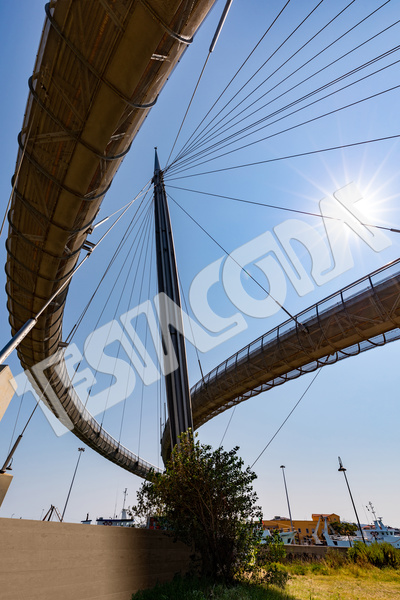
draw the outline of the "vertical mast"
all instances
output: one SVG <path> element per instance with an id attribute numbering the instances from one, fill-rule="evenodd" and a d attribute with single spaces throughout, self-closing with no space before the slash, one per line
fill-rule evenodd
<path id="1" fill-rule="evenodd" d="M 160 316 L 162 335 L 167 400 L 171 435 L 171 449 L 177 444 L 179 435 L 189 428 L 193 429 L 191 404 L 184 336 L 180 333 L 183 331 L 181 306 L 178 277 L 171 224 L 166 194 L 163 181 L 163 174 L 160 167 L 156 148 L 155 156 L 154 185 L 155 226 L 158 284 L 159 295 L 163 293 L 171 299 L 173 304 L 160 302 Z M 171 345 L 178 364 L 177 368 L 172 369 Z M 166 338 L 169 334 L 171 343 Z M 179 329 L 170 324 L 175 323 Z"/>

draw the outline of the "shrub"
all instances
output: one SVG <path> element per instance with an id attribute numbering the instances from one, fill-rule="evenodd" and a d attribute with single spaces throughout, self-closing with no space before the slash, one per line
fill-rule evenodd
<path id="1" fill-rule="evenodd" d="M 379 568 L 387 567 L 400 568 L 400 550 L 395 548 L 390 543 L 374 543 L 370 545 L 366 545 L 361 542 L 355 542 L 353 547 L 348 550 L 347 555 L 352 562 L 362 565 L 371 564 Z"/>
<path id="2" fill-rule="evenodd" d="M 275 530 L 272 535 L 265 538 L 265 543 L 260 547 L 259 554 L 260 560 L 258 561 L 264 563 L 271 562 L 279 562 L 283 560 L 286 556 L 286 552 L 285 548 L 284 543 L 277 530 Z"/>
<path id="3" fill-rule="evenodd" d="M 164 474 L 152 474 L 137 493 L 138 502 L 132 511 L 139 516 L 162 515 L 167 528 L 175 538 L 191 546 L 200 557 L 202 575 L 216 579 L 220 578 L 228 582 L 241 575 L 252 567 L 261 535 L 261 511 L 255 504 L 257 497 L 252 487 L 252 483 L 256 476 L 249 468 L 243 470 L 243 461 L 237 455 L 238 447 L 228 452 L 220 448 L 214 451 L 208 446 L 195 441 L 190 431 L 180 437 L 180 444 L 175 447 Z M 257 518 L 258 524 L 253 524 Z"/>
<path id="4" fill-rule="evenodd" d="M 285 565 L 279 563 L 273 562 L 264 567 L 265 573 L 262 581 L 268 585 L 274 585 L 282 589 L 286 586 L 287 583 L 290 578 L 289 572 Z"/>

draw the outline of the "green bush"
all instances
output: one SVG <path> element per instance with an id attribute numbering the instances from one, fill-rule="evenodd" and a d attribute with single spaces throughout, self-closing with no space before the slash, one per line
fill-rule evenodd
<path id="1" fill-rule="evenodd" d="M 271 563 L 264 567 L 265 573 L 263 580 L 267 585 L 274 585 L 282 589 L 285 587 L 290 577 L 288 569 L 284 565 L 280 563 Z"/>
<path id="2" fill-rule="evenodd" d="M 264 584 L 276 586 L 283 589 L 290 577 L 288 570 L 284 565 L 280 563 L 286 556 L 286 551 L 282 539 L 276 530 L 271 537 L 266 537 L 266 543 L 259 546 L 257 553 L 257 559 L 253 569 L 251 581 L 257 581 Z"/>
<path id="3" fill-rule="evenodd" d="M 286 552 L 285 548 L 284 543 L 277 530 L 275 530 L 270 537 L 265 538 L 265 543 L 260 546 L 258 554 L 259 557 L 258 562 L 264 564 L 268 562 L 279 562 L 283 560 L 286 556 Z"/>
<path id="4" fill-rule="evenodd" d="M 347 554 L 350 560 L 360 565 L 371 564 L 379 568 L 387 567 L 400 568 L 400 550 L 395 548 L 390 543 L 374 543 L 368 546 L 360 542 L 355 542 L 354 546 L 348 550 Z"/>

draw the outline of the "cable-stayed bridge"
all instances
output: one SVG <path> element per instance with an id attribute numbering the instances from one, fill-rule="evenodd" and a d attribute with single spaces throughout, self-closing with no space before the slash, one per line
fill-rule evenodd
<path id="1" fill-rule="evenodd" d="M 86 409 L 70 384 L 64 363 L 48 364 L 45 385 L 35 373 L 35 365 L 54 356 L 63 345 L 62 323 L 69 282 L 82 250 L 90 254 L 94 244 L 87 240 L 103 199 L 121 162 L 162 87 L 215 0 L 167 1 L 160 5 L 147 0 L 119 0 L 113 4 L 89 0 L 83 3 L 66 0 L 57 0 L 46 5 L 46 19 L 33 75 L 29 82 L 30 91 L 22 130 L 9 217 L 9 233 L 7 241 L 7 295 L 12 334 L 16 333 L 48 304 L 18 348 L 22 367 L 31 370 L 32 381 L 57 417 L 66 419 L 80 439 L 113 462 L 140 476 L 145 477 L 152 465 L 124 447 L 103 429 Z M 319 303 L 256 340 L 211 371 L 191 391 L 194 427 L 200 426 L 215 415 L 245 399 L 314 369 L 398 338 L 400 315 L 400 265 L 396 262 Z M 163 455 L 168 454 L 169 430 L 167 426 L 163 439 Z"/>

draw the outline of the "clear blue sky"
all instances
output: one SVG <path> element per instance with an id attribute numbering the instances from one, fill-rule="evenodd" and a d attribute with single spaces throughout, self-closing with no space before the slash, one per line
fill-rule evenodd
<path id="1" fill-rule="evenodd" d="M 310 518 L 311 513 L 334 512 L 346 519 L 355 519 L 343 478 L 337 470 L 337 455 L 343 458 L 362 522 L 368 521 L 363 508 L 371 500 L 386 522 L 400 526 L 398 463 L 399 456 L 398 341 L 323 369 L 293 415 L 254 468 L 259 476 L 255 486 L 266 518 L 287 512 L 280 465 L 285 464 L 293 518 Z M 318 213 L 319 200 L 354 181 L 363 197 L 359 207 L 368 210 L 370 222 L 399 228 L 399 143 L 395 140 L 333 152 L 196 177 L 194 173 L 400 133 L 398 125 L 399 91 L 395 91 L 194 169 L 191 178 L 171 181 L 173 185 Z M 144 124 L 107 195 L 100 217 L 108 215 L 131 199 L 152 175 L 154 146 L 158 146 L 161 164 L 165 164 L 206 55 L 223 3 L 219 2 L 184 56 Z M 0 511 L 0 516 L 38 519 L 53 503 L 62 510 L 81 444 L 71 433 L 57 438 L 40 411 L 36 412 L 13 461 L 14 480 Z M 1 195 L 4 214 L 17 152 L 17 136 L 20 131 L 28 92 L 27 81 L 32 72 L 44 18 L 44 3 L 40 0 L 21 0 L 0 5 L 0 31 L 4 49 L 1 67 L 2 94 Z M 284 3 L 277 2 L 274 15 L 262 0 L 235 0 L 216 49 L 211 57 L 177 147 L 191 133 Z M 171 189 L 170 193 L 229 252 L 284 223 L 292 214 Z M 238 405 L 223 442 L 226 447 L 238 445 L 246 464 L 252 464 L 312 380 L 311 374 Z M 121 508 L 124 488 L 128 488 L 128 504 L 132 504 L 141 481 L 87 449 L 82 458 L 65 519 L 78 522 L 87 515 L 108 517 Z M 399 256 L 400 235 L 387 234 L 390 244 L 383 252 L 375 252 L 353 234 L 345 235 L 338 242 L 349 248 L 355 264 L 339 277 L 299 298 L 289 285 L 283 306 L 293 314 Z M 185 294 L 198 271 L 225 255 L 172 202 L 171 209 L 178 262 Z M 270 131 L 290 126 L 399 84 L 399 66 L 395 65 L 282 122 Z M 392 1 L 358 28 L 281 86 L 282 92 L 397 20 L 396 2 Z M 271 112 L 397 45 L 399 26 L 339 62 L 300 89 L 271 105 Z M 370 0 L 357 2 L 271 79 L 271 86 L 290 73 L 382 3 Z M 294 0 L 236 80 L 236 90 L 300 22 L 317 2 Z M 72 285 L 65 318 L 65 333 L 73 325 L 97 280 L 102 267 L 124 230 L 121 226 L 106 248 L 94 254 L 86 271 L 79 274 Z M 327 0 L 269 63 L 267 74 L 255 77 L 256 84 L 277 68 L 349 2 Z M 205 372 L 248 342 L 286 319 L 283 311 L 264 319 L 246 317 L 247 329 L 243 333 L 200 357 Z M 145 389 L 140 448 L 143 457 L 158 465 L 157 386 Z M 141 390 L 138 386 L 126 405 L 122 442 L 137 452 Z M 21 400 L 16 395 L 0 425 L 0 458 L 5 459 Z M 218 447 L 232 413 L 226 412 L 199 429 L 200 440 Z M 74 341 L 81 350 L 101 308 L 99 298 Z M 104 425 L 115 437 L 119 435 L 122 404 L 106 411 Z M 214 309 L 227 317 L 235 311 L 219 289 L 210 294 Z M 9 330 L 2 270 L 0 311 L 3 343 L 8 340 Z M 24 398 L 16 429 L 18 434 L 34 405 L 32 397 Z M 339 85 L 332 90 L 399 59 L 398 52 Z M 188 347 L 190 383 L 200 379 L 196 354 Z M 310 270 L 308 254 L 298 244 L 295 249 L 304 268 Z M 296 216 L 324 235 L 321 223 L 313 217 Z M 8 361 L 15 376 L 22 370 L 15 355 Z M 4 237 L 0 248 L 3 265 L 5 261 Z M 245 280 L 249 293 L 259 293 Z"/>

